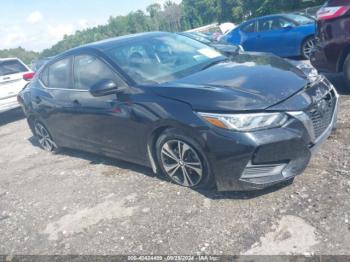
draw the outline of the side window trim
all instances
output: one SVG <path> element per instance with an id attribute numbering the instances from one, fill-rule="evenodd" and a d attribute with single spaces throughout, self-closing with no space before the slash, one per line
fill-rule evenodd
<path id="1" fill-rule="evenodd" d="M 43 75 L 47 70 L 47 83 L 49 86 L 49 76 L 48 78 L 49 71 L 48 69 L 49 65 L 48 65 L 44 67 L 43 70 L 42 69 L 38 78 L 39 81 L 42 86 L 46 89 L 48 89 L 48 86 L 43 82 L 42 77 L 43 79 Z"/>
<path id="2" fill-rule="evenodd" d="M 41 84 L 45 89 L 52 90 L 58 90 L 71 91 L 84 92 L 88 92 L 88 90 L 81 90 L 73 88 L 55 88 L 49 87 L 50 85 L 50 72 L 49 68 L 56 63 L 68 58 L 70 61 L 70 67 L 69 74 L 70 82 L 72 83 L 72 87 L 75 86 L 74 77 L 74 64 L 73 66 L 75 56 L 68 56 L 53 62 L 45 66 L 43 69 L 40 73 L 39 80 Z M 42 77 L 44 73 L 47 69 L 48 79 L 48 86 L 42 81 Z"/>

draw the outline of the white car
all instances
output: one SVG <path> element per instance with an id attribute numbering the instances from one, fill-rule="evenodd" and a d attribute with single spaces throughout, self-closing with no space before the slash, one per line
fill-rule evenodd
<path id="1" fill-rule="evenodd" d="M 34 74 L 29 67 L 25 65 L 22 61 L 16 58 L 11 58 L 1 59 L 0 57 L 0 113 L 6 111 L 16 108 L 20 106 L 17 100 L 17 95 L 33 77 Z"/>

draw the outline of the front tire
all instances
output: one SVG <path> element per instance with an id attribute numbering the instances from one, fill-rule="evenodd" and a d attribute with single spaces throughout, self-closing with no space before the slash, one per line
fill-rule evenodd
<path id="1" fill-rule="evenodd" d="M 37 121 L 35 121 L 34 126 L 34 132 L 40 146 L 40 147 L 46 151 L 50 152 L 54 152 L 58 150 L 58 146 L 57 145 L 52 138 L 52 137 L 47 129 L 41 122 Z"/>
<path id="2" fill-rule="evenodd" d="M 174 129 L 171 129 L 160 135 L 156 143 L 156 152 L 158 164 L 163 174 L 167 176 L 172 181 L 181 186 L 196 189 L 207 189 L 214 186 L 214 180 L 211 174 L 208 162 L 206 159 L 205 155 L 198 143 Z"/>

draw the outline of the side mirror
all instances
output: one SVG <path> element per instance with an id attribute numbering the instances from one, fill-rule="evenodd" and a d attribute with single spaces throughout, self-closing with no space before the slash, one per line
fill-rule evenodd
<path id="1" fill-rule="evenodd" d="M 90 90 L 89 90 L 92 95 L 96 97 L 107 96 L 105 95 L 115 94 L 119 89 L 116 83 L 112 80 L 103 80 L 101 81 L 100 81 L 91 87 Z"/>
<path id="2" fill-rule="evenodd" d="M 292 25 L 288 25 L 282 28 L 285 30 L 289 30 L 293 29 L 293 26 Z"/>

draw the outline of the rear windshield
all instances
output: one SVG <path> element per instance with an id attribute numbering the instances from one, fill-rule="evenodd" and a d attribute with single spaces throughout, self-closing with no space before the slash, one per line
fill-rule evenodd
<path id="1" fill-rule="evenodd" d="M 350 5 L 350 0 L 329 0 L 326 4 L 326 6 L 331 7 L 341 6 Z"/>
<path id="2" fill-rule="evenodd" d="M 2 76 L 14 74 L 28 71 L 26 67 L 20 62 L 17 60 L 8 60 L 6 61 L 0 61 L 0 76 Z"/>

